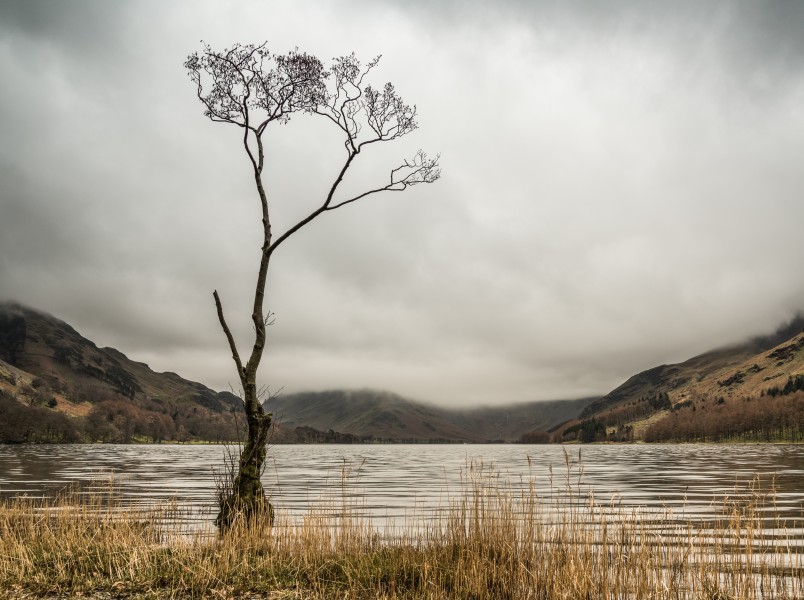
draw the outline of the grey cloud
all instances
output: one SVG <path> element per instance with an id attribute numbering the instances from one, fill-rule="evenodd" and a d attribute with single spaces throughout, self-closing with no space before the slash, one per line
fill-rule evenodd
<path id="1" fill-rule="evenodd" d="M 250 300 L 259 244 L 258 210 L 236 130 L 206 122 L 180 64 L 202 37 L 216 44 L 267 39 L 278 51 L 298 46 L 328 57 L 355 49 L 363 57 L 383 52 L 377 80 L 394 80 L 406 99 L 419 105 L 422 129 L 405 141 L 367 158 L 346 182 L 356 190 L 386 177 L 389 166 L 420 147 L 443 154 L 444 176 L 437 184 L 364 202 L 329 215 L 301 233 L 275 255 L 268 290 L 268 306 L 277 313 L 265 365 L 265 381 L 290 391 L 341 386 L 387 388 L 424 400 L 473 403 L 603 394 L 634 372 L 771 329 L 804 306 L 804 279 L 800 275 L 804 131 L 801 115 L 804 8 L 795 3 L 648 3 L 624 2 L 369 3 L 349 2 L 353 18 L 342 20 L 328 3 L 272 7 L 249 1 L 225 9 L 215 2 L 76 3 L 12 2 L 0 6 L 0 73 L 11 92 L 0 97 L 0 118 L 7 143 L 0 150 L 0 297 L 13 298 L 60 316 L 101 345 L 113 345 L 135 358 L 224 389 L 234 376 L 210 296 L 218 288 L 241 348 L 250 345 Z M 341 160 L 337 138 L 313 119 L 298 119 L 270 134 L 268 172 L 276 231 L 281 231 L 319 203 Z"/>
<path id="2" fill-rule="evenodd" d="M 30 38 L 41 44 L 58 46 L 61 51 L 75 52 L 83 59 L 94 57 L 103 58 L 103 49 L 111 50 L 117 41 L 116 34 L 120 25 L 126 21 L 126 10 L 123 4 L 96 0 L 75 0 L 67 3 L 56 0 L 11 0 L 0 5 L 0 30 L 12 39 Z"/>

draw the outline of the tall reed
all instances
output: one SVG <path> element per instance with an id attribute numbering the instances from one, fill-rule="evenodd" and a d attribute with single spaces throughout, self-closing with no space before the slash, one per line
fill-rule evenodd
<path id="1" fill-rule="evenodd" d="M 208 598 L 255 597 L 290 598 L 576 599 L 661 599 L 730 600 L 804 598 L 804 551 L 800 519 L 790 527 L 767 519 L 773 514 L 774 489 L 763 490 L 756 481 L 715 502 L 720 511 L 707 522 L 695 521 L 664 511 L 627 508 L 616 502 L 600 503 L 578 483 L 582 472 L 568 460 L 565 476 L 548 490 L 537 489 L 532 480 L 515 484 L 491 467 L 476 463 L 467 466 L 462 489 L 435 516 L 413 516 L 398 528 L 380 532 L 361 513 L 361 504 L 348 493 L 353 482 L 345 471 L 344 486 L 293 521 L 279 513 L 275 523 L 237 521 L 221 535 L 178 527 L 186 510 L 172 502 L 148 507 L 126 504 L 113 486 L 103 494 L 86 494 L 74 489 L 51 500 L 19 498 L 0 502 L 0 597 L 90 594 L 101 589 L 121 597 L 154 598 Z"/>

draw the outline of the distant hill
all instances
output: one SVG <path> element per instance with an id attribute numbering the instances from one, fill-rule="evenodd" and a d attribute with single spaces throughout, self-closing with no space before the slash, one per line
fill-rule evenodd
<path id="1" fill-rule="evenodd" d="M 772 334 L 754 338 L 740 344 L 707 352 L 679 364 L 663 365 L 639 373 L 605 396 L 589 404 L 582 412 L 579 419 L 565 428 L 562 437 L 566 439 L 567 429 L 573 427 L 579 436 L 585 429 L 587 437 L 601 438 L 603 430 L 608 431 L 608 438 L 622 436 L 639 439 L 655 437 L 661 427 L 657 424 L 663 419 L 675 419 L 677 432 L 692 430 L 692 425 L 683 427 L 680 420 L 710 422 L 714 413 L 722 423 L 730 423 L 733 416 L 755 409 L 746 408 L 748 402 L 756 400 L 755 410 L 772 421 L 773 411 L 798 415 L 798 396 L 794 395 L 804 387 L 804 317 L 800 315 Z M 790 396 L 789 400 L 769 400 L 780 396 Z M 592 432 L 591 421 L 595 421 L 596 433 Z M 673 436 L 662 434 L 662 440 Z M 804 423 L 803 414 L 800 423 Z"/>
<path id="2" fill-rule="evenodd" d="M 281 428 L 287 430 L 299 427 L 308 427 L 325 432 L 330 431 L 393 440 L 486 442 L 493 441 L 517 441 L 523 434 L 536 430 L 544 431 L 562 422 L 577 416 L 590 399 L 528 403 L 508 406 L 467 409 L 449 409 L 412 401 L 390 393 L 368 390 L 347 391 L 335 390 L 322 392 L 310 392 L 281 396 L 266 404 L 268 409 L 273 412 Z"/>
<path id="3" fill-rule="evenodd" d="M 804 331 L 804 315 L 799 315 L 789 323 L 780 328 L 772 334 L 753 338 L 743 343 L 710 351 L 678 364 L 662 365 L 642 372 L 630 378 L 624 383 L 608 394 L 588 405 L 581 414 L 582 418 L 589 417 L 628 402 L 657 393 L 666 393 L 672 396 L 677 396 L 693 384 L 713 378 L 721 378 L 732 368 L 737 367 L 761 353 L 772 349 Z"/>
<path id="4" fill-rule="evenodd" d="M 68 324 L 48 314 L 13 303 L 1 303 L 0 308 L 0 441 L 24 442 L 103 441 L 117 442 L 178 440 L 230 441 L 238 439 L 235 418 L 242 409 L 241 400 L 229 392 L 216 392 L 202 384 L 185 379 L 174 373 L 156 373 L 145 364 L 132 360 L 115 348 L 99 348 Z M 496 408 L 450 410 L 408 400 L 386 391 L 339 391 L 292 394 L 273 400 L 268 408 L 277 415 L 274 442 L 339 441 L 364 441 L 368 438 L 385 441 L 458 442 L 516 441 L 526 432 L 545 430 L 563 421 L 576 417 L 589 400 L 542 402 Z"/>
<path id="5" fill-rule="evenodd" d="M 275 414 L 274 442 L 358 442 L 362 441 L 433 442 L 587 441 L 674 440 L 682 441 L 731 439 L 804 441 L 804 316 L 800 316 L 772 334 L 700 355 L 678 364 L 662 365 L 637 374 L 602 398 L 528 403 L 498 407 L 450 409 L 417 402 L 386 392 L 366 390 L 340 390 L 291 394 L 272 399 L 267 408 Z M 229 392 L 219 392 L 170 372 L 158 373 L 113 348 L 100 348 L 64 322 L 48 314 L 13 303 L 0 303 L 0 442 L 150 441 L 177 440 L 236 441 L 239 414 L 243 412 L 241 400 Z"/>
<path id="6" fill-rule="evenodd" d="M 199 383 L 186 380 L 174 373 L 156 373 L 145 364 L 131 360 L 114 348 L 99 348 L 66 323 L 50 315 L 13 303 L 2 303 L 0 307 L 0 389 L 7 410 L 13 410 L 17 419 L 22 419 L 19 408 L 8 403 L 9 398 L 29 409 L 45 409 L 71 417 L 79 438 L 89 441 L 176 440 L 237 440 L 234 412 L 240 409 L 241 401 L 231 393 L 214 391 Z M 39 442 L 41 435 L 34 431 L 14 431 L 14 423 L 5 423 L 5 441 L 27 441 L 31 436 Z"/>

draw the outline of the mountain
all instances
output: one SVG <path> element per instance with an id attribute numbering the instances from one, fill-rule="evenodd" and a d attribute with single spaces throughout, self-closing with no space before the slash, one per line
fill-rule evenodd
<path id="1" fill-rule="evenodd" d="M 143 363 L 132 361 L 116 349 L 98 347 L 66 323 L 50 315 L 13 303 L 2 303 L 0 307 L 0 386 L 5 408 L 22 420 L 20 407 L 9 404 L 9 399 L 28 409 L 47 409 L 73 418 L 73 427 L 86 441 L 179 440 L 237 440 L 234 413 L 241 408 L 240 399 L 227 392 L 216 392 L 201 384 L 187 380 L 174 373 L 156 373 Z M 39 440 L 39 431 L 13 431 L 7 422 L 4 439 L 15 441 Z"/>
<path id="2" fill-rule="evenodd" d="M 50 315 L 15 303 L 2 303 L 0 311 L 0 441 L 110 441 L 114 442 L 180 440 L 230 441 L 238 439 L 235 416 L 243 410 L 240 399 L 227 392 L 216 392 L 200 383 L 189 381 L 172 372 L 158 373 L 113 348 L 101 348 L 78 333 L 72 326 Z M 359 441 L 364 438 L 394 441 L 484 442 L 518 440 L 525 432 L 543 431 L 577 415 L 590 400 L 542 402 L 496 408 L 450 410 L 408 400 L 388 392 L 340 391 L 292 394 L 272 400 L 268 407 L 277 417 L 273 441 Z"/>
<path id="3" fill-rule="evenodd" d="M 620 405 L 659 393 L 667 393 L 672 396 L 677 396 L 692 384 L 713 378 L 722 378 L 731 369 L 751 360 L 757 355 L 784 343 L 804 330 L 804 315 L 799 315 L 789 323 L 781 327 L 772 334 L 753 338 L 743 343 L 710 351 L 678 364 L 662 365 L 642 372 L 632 377 L 613 391 L 588 405 L 581 414 L 582 418 L 593 416 Z"/>
<path id="4" fill-rule="evenodd" d="M 678 364 L 662 365 L 636 374 L 607 395 L 591 403 L 581 412 L 580 419 L 561 432 L 559 437 L 567 438 L 567 429 L 574 427 L 579 436 L 585 429 L 587 437 L 611 439 L 612 433 L 638 438 L 650 437 L 663 427 L 657 425 L 660 420 L 675 419 L 677 431 L 690 431 L 693 425 L 681 427 L 681 420 L 709 422 L 715 413 L 725 426 L 739 414 L 745 417 L 749 401 L 757 400 L 756 411 L 770 417 L 771 408 L 786 413 L 798 414 L 798 396 L 793 396 L 787 401 L 769 399 L 793 394 L 804 387 L 804 316 L 800 315 L 770 335 L 753 338 L 743 343 L 705 353 Z M 592 431 L 591 421 L 595 422 L 596 431 Z M 769 398 L 763 405 L 762 398 Z"/>
<path id="5" fill-rule="evenodd" d="M 468 442 L 513 441 L 534 430 L 546 430 L 562 422 L 577 416 L 590 399 L 530 403 L 500 407 L 486 407 L 470 409 L 449 409 L 412 401 L 390 393 L 367 390 L 348 391 L 335 390 L 331 391 L 292 394 L 272 399 L 265 407 L 272 412 L 282 429 L 291 430 L 297 427 L 306 427 L 325 432 L 331 430 L 360 437 L 370 436 L 381 439 L 399 441 L 463 441 Z"/>
<path id="6" fill-rule="evenodd" d="M 416 402 L 387 392 L 341 390 L 292 394 L 272 399 L 267 407 L 276 415 L 275 441 L 400 441 L 435 442 L 546 441 L 550 430 L 553 441 L 635 440 L 804 440 L 804 316 L 800 316 L 772 334 L 702 354 L 679 364 L 662 365 L 637 374 L 602 398 L 530 403 L 499 407 L 449 409 Z M 218 392 L 173 373 L 158 373 L 113 348 L 100 348 L 64 322 L 48 314 L 13 303 L 0 303 L 0 442 L 132 441 L 191 440 L 230 441 L 237 439 L 238 413 L 242 412 L 241 400 L 229 392 Z"/>

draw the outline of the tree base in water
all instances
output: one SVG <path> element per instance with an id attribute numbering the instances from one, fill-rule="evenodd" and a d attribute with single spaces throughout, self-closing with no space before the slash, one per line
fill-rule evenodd
<path id="1" fill-rule="evenodd" d="M 267 519 L 269 524 L 273 525 L 275 516 L 273 505 L 264 497 L 247 499 L 245 500 L 234 495 L 232 495 L 220 505 L 220 510 L 215 520 L 215 524 L 218 529 L 222 531 L 227 529 L 239 519 L 247 521 Z"/>

